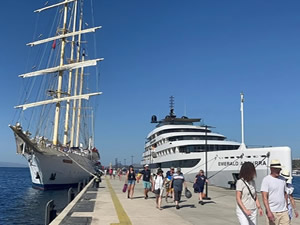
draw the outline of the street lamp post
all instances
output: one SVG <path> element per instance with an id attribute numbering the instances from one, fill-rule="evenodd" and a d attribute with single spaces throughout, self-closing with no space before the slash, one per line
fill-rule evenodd
<path id="1" fill-rule="evenodd" d="M 208 151 L 207 138 L 207 128 L 214 128 L 214 127 L 206 125 L 204 126 L 205 128 L 205 174 L 207 178 L 208 174 L 207 169 L 208 167 L 207 163 L 208 159 L 207 160 L 208 156 L 207 158 Z M 211 200 L 210 196 L 209 198 L 208 195 L 208 183 L 206 183 L 205 189 L 206 195 L 203 199 L 207 200 Z"/>

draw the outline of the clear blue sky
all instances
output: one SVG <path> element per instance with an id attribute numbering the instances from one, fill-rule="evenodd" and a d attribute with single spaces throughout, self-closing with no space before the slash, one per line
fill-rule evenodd
<path id="1" fill-rule="evenodd" d="M 177 0 L 94 0 L 95 12 L 95 24 L 103 27 L 97 34 L 97 44 L 98 56 L 106 59 L 100 64 L 102 96 L 99 97 L 99 109 L 97 115 L 96 143 L 101 152 L 102 163 L 106 165 L 117 157 L 123 163 L 125 158 L 130 163 L 132 154 L 136 163 L 140 161 L 144 146 L 145 137 L 154 127 L 149 121 L 154 113 L 160 119 L 169 112 L 169 96 L 175 96 L 175 111 L 178 116 L 182 116 L 186 106 L 186 115 L 190 117 L 201 117 L 205 123 L 216 127 L 214 131 L 224 134 L 228 139 L 240 141 L 240 91 L 245 92 L 245 141 L 247 145 L 290 146 L 294 157 L 300 157 L 300 2 L 296 0 L 285 1 L 279 0 L 254 0 L 250 1 L 230 0 L 191 0 L 187 1 Z M 0 157 L 0 161 L 17 162 L 25 162 L 23 158 L 15 154 L 15 145 L 13 135 L 7 125 L 12 122 L 14 113 L 13 105 L 17 105 L 21 80 L 17 76 L 24 72 L 29 49 L 25 44 L 31 41 L 36 17 L 32 10 L 42 7 L 45 1 L 35 0 L 25 1 L 2 1 L 0 10 L 1 40 L 0 68 L 1 78 Z"/>

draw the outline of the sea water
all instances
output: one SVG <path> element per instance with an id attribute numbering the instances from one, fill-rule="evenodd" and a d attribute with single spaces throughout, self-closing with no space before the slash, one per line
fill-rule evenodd
<path id="1" fill-rule="evenodd" d="M 68 190 L 62 190 L 44 191 L 33 189 L 31 183 L 30 173 L 28 168 L 9 168 L 1 167 L 0 170 L 0 225 L 43 225 L 45 216 L 45 208 L 48 201 L 54 200 L 57 210 L 60 211 L 67 205 L 67 194 Z M 293 184 L 295 188 L 293 197 L 300 198 L 300 177 L 294 177 Z"/>
<path id="2" fill-rule="evenodd" d="M 29 168 L 13 168 L 1 167 L 0 170 L 0 225 L 44 225 L 45 217 L 45 208 L 48 201 L 54 200 L 56 210 L 61 211 L 67 204 L 68 198 L 67 194 L 69 190 L 62 190 L 44 191 L 33 189 L 32 186 Z"/>

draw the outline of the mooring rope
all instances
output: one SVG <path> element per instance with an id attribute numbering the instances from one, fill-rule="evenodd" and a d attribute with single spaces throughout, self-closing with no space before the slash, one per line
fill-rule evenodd
<path id="1" fill-rule="evenodd" d="M 97 178 L 97 176 L 89 171 L 81 165 L 68 154 L 60 150 L 57 150 L 62 153 L 67 157 L 69 158 L 82 169 L 88 173 L 92 176 L 96 178 Z"/>

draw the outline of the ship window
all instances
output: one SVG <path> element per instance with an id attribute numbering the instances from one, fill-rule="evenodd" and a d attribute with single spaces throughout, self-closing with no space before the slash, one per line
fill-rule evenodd
<path id="1" fill-rule="evenodd" d="M 232 156 L 229 158 L 233 159 L 236 157 Z"/>
<path id="2" fill-rule="evenodd" d="M 188 159 L 186 160 L 178 160 L 166 162 L 160 163 L 160 167 L 163 168 L 169 168 L 173 166 L 173 167 L 190 168 L 196 166 L 200 161 L 200 159 Z M 157 165 L 156 165 L 157 167 L 159 166 Z"/>
<path id="3" fill-rule="evenodd" d="M 228 159 L 230 157 L 225 157 L 225 159 Z"/>
<path id="4" fill-rule="evenodd" d="M 174 136 L 169 138 L 169 141 L 173 141 L 188 140 L 222 140 L 220 141 L 225 140 L 225 137 L 215 136 L 210 136 L 200 135 L 202 136 L 196 135 L 184 135 L 179 136 Z"/>
<path id="5" fill-rule="evenodd" d="M 189 145 L 187 146 L 183 146 L 179 147 L 179 152 L 202 152 L 206 150 L 206 146 L 208 151 L 212 151 L 227 150 L 234 150 L 239 148 L 239 145 Z"/>
<path id="6" fill-rule="evenodd" d="M 168 133 L 181 132 L 200 132 L 205 133 L 206 131 L 205 129 L 196 129 L 190 128 L 192 129 L 185 128 L 187 129 L 169 129 L 163 130 L 157 133 L 157 137 L 158 136 L 162 134 Z M 212 131 L 208 130 L 207 131 L 207 133 L 209 133 Z"/>
<path id="7" fill-rule="evenodd" d="M 251 158 L 251 156 L 246 156 L 246 158 Z"/>

